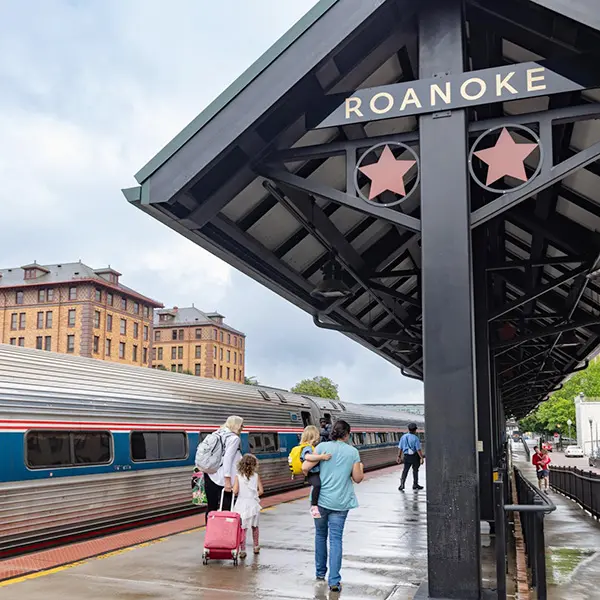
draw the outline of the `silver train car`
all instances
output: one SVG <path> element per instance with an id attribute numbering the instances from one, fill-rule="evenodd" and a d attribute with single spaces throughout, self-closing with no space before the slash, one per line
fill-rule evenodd
<path id="1" fill-rule="evenodd" d="M 0 558 L 198 512 L 191 502 L 191 480 L 195 450 L 200 440 L 223 423 L 229 415 L 238 414 L 245 419 L 241 451 L 254 453 L 260 460 L 260 469 L 267 494 L 302 486 L 304 482 L 291 479 L 287 463 L 288 452 L 297 444 L 304 426 L 318 423 L 320 418 L 348 420 L 352 428 L 352 443 L 358 448 L 367 470 L 395 464 L 397 442 L 411 420 L 419 424 L 419 436 L 424 437 L 423 417 L 378 408 L 209 379 L 0 344 L 0 435 L 2 454 L 0 465 Z"/>

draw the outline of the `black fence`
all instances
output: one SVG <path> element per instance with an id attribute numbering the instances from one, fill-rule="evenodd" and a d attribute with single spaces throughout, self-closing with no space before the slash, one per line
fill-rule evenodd
<path id="1" fill-rule="evenodd" d="M 509 513 L 519 513 L 527 557 L 527 564 L 531 578 L 532 587 L 537 591 L 537 600 L 547 600 L 546 562 L 544 528 L 544 518 L 546 514 L 555 510 L 555 505 L 524 476 L 518 468 L 513 467 L 513 483 L 516 489 L 518 504 L 507 504 L 505 500 L 509 487 L 508 474 L 505 468 L 501 467 L 495 471 L 494 480 L 495 515 L 496 533 L 496 552 L 497 596 L 498 600 L 506 600 L 507 596 L 506 582 L 507 564 L 507 517 Z"/>
<path id="2" fill-rule="evenodd" d="M 596 518 L 600 519 L 600 475 L 595 474 L 590 471 L 585 471 L 572 467 L 551 467 L 550 472 L 550 484 L 552 488 L 578 503 L 584 509 L 590 513 Z"/>

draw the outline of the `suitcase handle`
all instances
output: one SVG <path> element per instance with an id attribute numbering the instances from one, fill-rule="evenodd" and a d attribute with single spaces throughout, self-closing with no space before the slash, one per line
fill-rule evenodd
<path id="1" fill-rule="evenodd" d="M 220 513 L 223 509 L 223 505 L 225 489 L 223 488 L 221 495 L 220 503 L 219 508 Z"/>

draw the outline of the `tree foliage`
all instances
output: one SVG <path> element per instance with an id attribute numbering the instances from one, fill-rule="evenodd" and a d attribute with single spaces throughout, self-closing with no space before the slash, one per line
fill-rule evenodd
<path id="1" fill-rule="evenodd" d="M 244 383 L 245 385 L 249 385 L 258 386 L 259 384 L 258 380 L 257 380 L 256 376 L 251 376 L 249 377 L 245 376 L 244 379 Z"/>
<path id="2" fill-rule="evenodd" d="M 533 431 L 538 433 L 549 434 L 559 432 L 565 435 L 568 430 L 568 419 L 572 420 L 572 435 L 575 431 L 575 408 L 574 399 L 577 394 L 582 393 L 587 397 L 600 397 L 600 363 L 592 363 L 588 368 L 573 375 L 563 383 L 563 388 L 553 393 L 549 400 L 540 404 L 533 412 L 518 423 L 522 431 Z"/>
<path id="3" fill-rule="evenodd" d="M 294 393 L 331 399 L 339 399 L 338 386 L 329 378 L 321 376 L 317 376 L 310 379 L 305 379 L 296 384 L 290 391 Z"/>

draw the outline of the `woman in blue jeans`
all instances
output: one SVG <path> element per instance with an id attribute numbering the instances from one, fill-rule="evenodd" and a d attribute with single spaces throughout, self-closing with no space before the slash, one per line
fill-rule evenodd
<path id="1" fill-rule="evenodd" d="M 315 450 L 316 454 L 331 454 L 331 460 L 320 463 L 321 488 L 318 503 L 320 518 L 315 518 L 315 554 L 316 576 L 318 580 L 324 580 L 327 572 L 327 540 L 329 536 L 329 576 L 328 583 L 331 591 L 336 592 L 341 591 L 342 542 L 344 526 L 349 510 L 358 507 L 353 483 L 360 483 L 364 477 L 363 467 L 357 449 L 348 444 L 351 428 L 347 422 L 340 420 L 333 426 L 330 436 L 331 441 L 320 443 Z M 308 460 L 303 463 L 303 471 L 307 472 L 315 465 Z"/>

